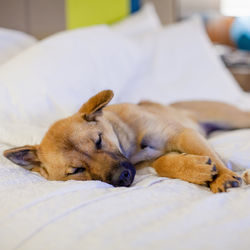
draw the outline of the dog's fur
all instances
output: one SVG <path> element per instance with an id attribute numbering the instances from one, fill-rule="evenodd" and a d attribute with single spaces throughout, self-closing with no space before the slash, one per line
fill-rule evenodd
<path id="1" fill-rule="evenodd" d="M 40 145 L 20 147 L 6 150 L 3 155 L 13 162 L 30 170 L 38 172 L 49 180 L 101 180 L 113 184 L 114 175 L 118 175 L 119 180 L 121 173 L 117 174 L 118 168 L 131 169 L 132 164 L 136 166 L 149 165 L 153 167 L 160 176 L 181 179 L 195 184 L 208 185 L 214 193 L 226 191 L 228 188 L 241 186 L 241 178 L 235 173 L 229 170 L 210 146 L 204 136 L 216 129 L 234 129 L 250 127 L 250 113 L 242 111 L 235 107 L 227 104 L 216 102 L 181 102 L 166 106 L 157 103 L 147 102 L 142 102 L 136 105 L 127 103 L 107 106 L 113 96 L 113 91 L 107 90 L 99 93 L 87 101 L 76 114 L 58 121 L 49 128 Z M 125 186 L 129 186 L 133 180 L 134 174 L 132 170 L 130 181 Z"/>

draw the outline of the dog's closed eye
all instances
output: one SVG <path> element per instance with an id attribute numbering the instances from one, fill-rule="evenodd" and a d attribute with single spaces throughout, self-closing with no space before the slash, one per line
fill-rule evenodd
<path id="1" fill-rule="evenodd" d="M 98 139 L 95 143 L 96 149 L 98 150 L 102 148 L 102 135 L 100 132 Z"/>
<path id="2" fill-rule="evenodd" d="M 71 167 L 68 173 L 66 174 L 68 175 L 72 175 L 81 173 L 85 171 L 85 168 L 83 167 Z"/>

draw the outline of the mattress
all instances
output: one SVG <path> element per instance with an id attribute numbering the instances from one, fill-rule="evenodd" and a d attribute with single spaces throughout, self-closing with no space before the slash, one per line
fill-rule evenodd
<path id="1" fill-rule="evenodd" d="M 1 66 L 0 73 L 0 155 L 7 148 L 29 144 L 38 144 L 51 123 L 76 111 L 78 107 L 92 95 L 105 88 L 112 88 L 116 94 L 113 103 L 122 102 L 136 102 L 142 99 L 148 99 L 165 103 L 179 100 L 204 99 L 225 101 L 236 105 L 244 109 L 250 109 L 250 97 L 242 91 L 217 57 L 209 41 L 199 20 L 193 19 L 167 27 L 161 27 L 152 7 L 138 17 L 117 26 L 99 26 L 59 33 L 36 44 Z M 179 180 L 160 177 L 149 167 L 137 171 L 132 187 L 116 187 L 100 181 L 48 181 L 36 174 L 14 165 L 1 156 L 0 165 L 0 248 L 5 250 L 12 249 L 34 250 L 45 249 L 139 249 L 249 249 L 250 241 L 250 185 L 243 184 L 241 188 L 229 189 L 227 193 L 212 194 L 208 188 Z M 214 147 L 228 167 L 241 174 L 250 167 L 250 130 L 244 130 L 214 134 L 208 141 Z"/>

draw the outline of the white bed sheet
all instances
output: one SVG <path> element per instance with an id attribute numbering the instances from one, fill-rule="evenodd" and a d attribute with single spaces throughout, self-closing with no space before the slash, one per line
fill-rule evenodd
<path id="1" fill-rule="evenodd" d="M 232 189 L 227 193 L 213 194 L 207 188 L 177 180 L 159 177 L 149 168 L 138 171 L 131 188 L 114 188 L 110 185 L 99 181 L 82 182 L 78 181 L 57 182 L 45 180 L 40 176 L 13 165 L 1 156 L 0 161 L 0 248 L 5 250 L 12 249 L 34 250 L 77 249 L 209 249 L 250 249 L 250 186 L 244 185 L 240 188 Z M 180 99 L 201 98 L 222 100 L 250 107 L 249 98 L 242 94 L 232 78 L 212 53 L 212 49 L 198 21 L 188 21 L 168 29 L 160 29 L 135 38 L 126 38 L 115 32 L 111 34 L 107 27 L 98 27 L 86 31 L 113 37 L 121 43 L 115 48 L 133 46 L 136 60 L 131 62 L 131 68 L 119 69 L 125 78 L 119 86 L 115 85 L 115 80 L 119 80 L 119 75 L 110 73 L 106 79 L 114 79 L 107 87 L 115 87 L 117 91 L 116 101 L 127 100 L 136 102 L 138 97 L 154 99 L 167 102 Z M 68 34 L 62 34 L 48 40 L 8 63 L 0 72 L 1 91 L 0 106 L 0 154 L 8 147 L 38 143 L 50 122 L 73 111 L 80 104 L 82 91 L 84 100 L 97 89 L 107 85 L 90 86 L 85 81 L 83 88 L 78 81 L 91 79 L 94 74 L 84 77 L 80 74 L 79 59 L 71 61 L 72 67 L 66 61 L 59 65 L 59 71 L 55 67 L 50 72 L 50 65 L 40 69 L 42 63 L 48 61 L 48 50 L 56 44 L 56 39 L 64 39 L 69 44 Z M 222 134 L 210 140 L 226 163 L 230 161 L 234 169 L 241 171 L 249 167 L 249 130 Z M 48 98 L 50 107 L 29 98 L 28 88 L 33 94 L 37 91 L 32 85 L 36 79 L 42 89 L 41 98 Z M 51 98 L 50 88 L 54 80 L 62 80 L 61 86 L 69 92 L 57 93 Z M 71 91 L 65 80 L 71 79 L 78 92 L 74 98 L 75 90 Z M 72 34 L 73 38 L 81 38 L 88 39 L 79 29 Z M 21 102 L 15 103 L 12 99 L 8 100 L 2 93 L 13 95 Z M 112 62 L 104 69 L 112 72 Z M 22 87 L 22 92 L 16 90 L 17 86 Z M 28 102 L 32 103 L 31 108 L 27 107 Z M 125 54 L 120 55 L 129 61 Z M 87 85 L 90 89 L 83 92 Z M 106 81 L 99 78 L 102 84 Z M 66 111 L 62 108 L 69 105 Z M 58 62 L 58 58 L 50 59 Z M 243 139 L 243 147 L 239 146 Z M 62 77 L 57 76 L 61 71 Z M 43 58 L 39 53 L 41 49 Z M 25 94 L 26 100 L 22 100 Z M 81 66 L 85 65 L 85 60 Z"/>

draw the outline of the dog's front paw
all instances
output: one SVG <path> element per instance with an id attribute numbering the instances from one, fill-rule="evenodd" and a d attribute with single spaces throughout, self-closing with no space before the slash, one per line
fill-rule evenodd
<path id="1" fill-rule="evenodd" d="M 246 184 L 250 184 L 250 170 L 246 170 L 243 174 L 243 180 L 244 180 Z"/>
<path id="2" fill-rule="evenodd" d="M 238 175 L 231 171 L 227 171 L 227 172 L 219 174 L 217 178 L 211 183 L 210 184 L 210 188 L 213 193 L 224 192 L 226 192 L 228 188 L 240 187 L 242 182 L 242 179 Z"/>
<path id="3" fill-rule="evenodd" d="M 218 173 L 215 163 L 207 156 L 201 156 L 193 155 L 183 154 L 185 167 L 186 167 L 185 172 L 186 173 L 185 180 L 189 181 L 189 182 L 201 185 L 206 185 L 211 182 L 215 179 Z"/>

